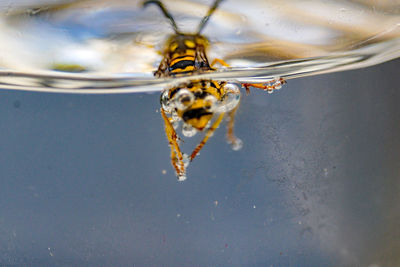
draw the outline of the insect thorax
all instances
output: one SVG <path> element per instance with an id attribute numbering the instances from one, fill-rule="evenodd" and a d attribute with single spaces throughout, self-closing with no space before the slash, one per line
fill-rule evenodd
<path id="1" fill-rule="evenodd" d="M 206 71 L 213 70 L 210 66 L 205 52 L 208 46 L 208 40 L 204 36 L 197 34 L 177 34 L 170 36 L 166 44 L 166 47 L 164 51 L 164 57 L 166 61 L 166 69 L 162 72 L 163 76 L 174 76 L 183 74 L 187 75 L 197 71 Z"/>

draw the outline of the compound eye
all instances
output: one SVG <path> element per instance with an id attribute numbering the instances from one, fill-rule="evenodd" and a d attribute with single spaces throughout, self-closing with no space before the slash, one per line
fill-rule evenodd
<path id="1" fill-rule="evenodd" d="M 186 89 L 183 89 L 179 90 L 174 98 L 175 98 L 175 105 L 177 109 L 183 110 L 187 108 L 191 105 L 193 104 L 195 97 L 193 93 Z"/>
<path id="2" fill-rule="evenodd" d="M 208 111 L 214 111 L 217 107 L 217 102 L 218 102 L 217 98 L 211 95 L 209 95 L 204 98 L 205 106 L 204 108 Z"/>

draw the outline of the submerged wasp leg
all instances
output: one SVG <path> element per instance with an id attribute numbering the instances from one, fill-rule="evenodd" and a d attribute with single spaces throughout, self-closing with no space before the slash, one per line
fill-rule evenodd
<path id="1" fill-rule="evenodd" d="M 237 110 L 239 106 L 239 104 L 237 104 L 237 106 L 232 110 L 228 113 L 228 117 L 229 121 L 228 121 L 226 137 L 227 138 L 227 142 L 231 145 L 232 149 L 236 151 L 241 149 L 243 145 L 242 141 L 234 135 L 234 118 Z"/>
<path id="2" fill-rule="evenodd" d="M 177 143 L 178 138 L 176 133 L 172 125 L 163 108 L 161 108 L 161 113 L 164 120 L 165 127 L 165 131 L 171 150 L 171 160 L 172 164 L 176 171 L 179 180 L 184 180 L 185 178 L 186 172 L 182 153 L 180 150 L 178 142 Z"/>
<path id="3" fill-rule="evenodd" d="M 204 138 L 201 141 L 193 151 L 190 157 L 190 161 L 191 161 L 195 158 L 198 153 L 206 143 L 213 133 L 218 127 L 222 120 L 225 114 L 226 113 L 221 113 L 219 116 L 209 129 L 207 129 L 207 133 L 206 131 Z"/>
<path id="4" fill-rule="evenodd" d="M 270 81 L 265 84 L 259 83 L 242 83 L 242 86 L 245 87 L 247 95 L 250 93 L 250 87 L 253 87 L 261 89 L 267 91 L 268 93 L 272 93 L 274 90 L 279 89 L 283 86 L 282 85 L 286 83 L 286 81 L 282 78 L 276 78 Z"/>

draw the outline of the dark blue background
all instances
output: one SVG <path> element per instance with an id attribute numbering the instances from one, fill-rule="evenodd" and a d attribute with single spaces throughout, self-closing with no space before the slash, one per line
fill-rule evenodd
<path id="1" fill-rule="evenodd" d="M 254 89 L 249 96 L 244 96 L 237 116 L 236 133 L 244 141 L 244 148 L 238 152 L 233 152 L 224 140 L 225 127 L 220 128 L 188 169 L 188 181 L 177 183 L 169 158 L 169 151 L 159 112 L 159 94 L 104 95 L 96 96 L 0 91 L 0 266 L 314 266 L 394 266 L 400 264 L 400 181 L 400 115 L 399 60 L 365 69 L 292 80 L 281 90 L 271 95 Z"/>

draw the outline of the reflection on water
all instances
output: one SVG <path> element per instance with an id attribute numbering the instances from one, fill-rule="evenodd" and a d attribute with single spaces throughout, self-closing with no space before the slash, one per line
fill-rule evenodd
<path id="1" fill-rule="evenodd" d="M 1 87 L 10 89 L 58 92 L 107 93 L 138 92 L 160 90 L 172 84 L 170 79 L 154 80 L 151 74 L 160 58 L 158 51 L 168 35 L 172 32 L 170 26 L 157 10 L 150 8 L 144 12 L 139 1 L 88 1 L 14 1 L 2 6 L 2 15 L 0 21 L 1 44 L 0 77 Z M 244 82 L 264 82 L 274 77 L 292 78 L 321 73 L 363 67 L 383 62 L 399 56 L 399 12 L 392 1 L 369 2 L 365 1 L 274 1 L 253 0 L 251 5 L 239 0 L 223 1 L 203 32 L 211 41 L 209 57 L 224 59 L 232 68 L 220 68 L 219 72 L 203 75 L 208 78 Z M 209 1 L 184 1 L 165 2 L 177 19 L 177 24 L 184 32 L 193 32 L 210 5 Z M 53 69 L 63 70 L 58 72 Z"/>

